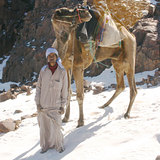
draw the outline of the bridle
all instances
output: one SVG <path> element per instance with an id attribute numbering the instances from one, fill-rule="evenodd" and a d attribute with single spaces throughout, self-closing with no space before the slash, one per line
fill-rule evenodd
<path id="1" fill-rule="evenodd" d="M 81 18 L 79 8 L 75 8 L 74 11 L 74 15 L 70 16 L 63 16 L 66 17 L 73 17 L 73 18 L 71 26 L 75 26 L 76 22 L 76 18 L 78 15 L 78 19 L 80 23 L 83 23 Z"/>
<path id="2" fill-rule="evenodd" d="M 80 23 L 82 23 L 82 22 L 79 12 L 78 8 L 76 9 L 78 17 Z"/>

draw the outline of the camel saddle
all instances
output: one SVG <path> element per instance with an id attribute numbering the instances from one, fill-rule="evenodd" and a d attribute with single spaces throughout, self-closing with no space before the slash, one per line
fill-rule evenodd
<path id="1" fill-rule="evenodd" d="M 99 11 L 95 9 L 89 9 L 89 11 L 92 16 L 91 20 L 88 22 L 83 23 L 78 26 L 76 30 L 76 38 L 83 43 L 88 43 L 91 41 L 95 41 L 97 45 L 97 46 L 106 47 L 110 47 L 114 48 L 120 45 L 119 44 L 124 37 L 120 31 L 117 27 L 115 23 L 110 14 L 104 14 L 102 17 Z"/>

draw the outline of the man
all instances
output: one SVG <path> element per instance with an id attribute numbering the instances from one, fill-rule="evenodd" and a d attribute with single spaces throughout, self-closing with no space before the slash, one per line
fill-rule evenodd
<path id="1" fill-rule="evenodd" d="M 61 130 L 61 122 L 62 124 L 61 116 L 64 112 L 64 107 L 66 103 L 68 94 L 67 90 L 68 84 L 67 78 L 67 74 L 60 62 L 60 58 L 58 56 L 58 51 L 54 48 L 48 48 L 46 51 L 46 56 L 48 63 L 48 65 L 46 65 L 41 69 L 38 80 L 36 88 L 35 102 L 36 102 L 38 114 L 38 122 L 40 129 L 40 139 L 41 153 L 45 153 L 48 149 L 52 148 L 56 149 L 60 153 L 64 151 L 63 136 Z"/>

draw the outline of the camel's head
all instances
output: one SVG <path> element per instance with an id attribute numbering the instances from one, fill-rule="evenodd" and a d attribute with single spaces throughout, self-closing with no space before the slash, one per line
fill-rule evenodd
<path id="1" fill-rule="evenodd" d="M 65 8 L 59 8 L 61 9 L 56 9 L 54 15 L 53 13 L 52 19 L 51 19 L 54 30 L 56 37 L 56 42 L 54 46 L 57 49 L 62 60 L 62 62 L 64 58 L 65 58 L 67 50 L 68 50 L 69 40 L 73 41 L 71 37 L 71 34 L 77 26 L 78 24 L 89 21 L 92 17 L 87 9 L 77 8 L 73 9 Z"/>
<path id="2" fill-rule="evenodd" d="M 66 23 L 76 27 L 79 24 L 84 22 L 88 22 L 92 17 L 87 9 L 77 8 L 73 9 L 65 8 L 59 8 L 61 9 L 56 9 L 54 15 L 52 17 L 52 22 L 55 23 L 57 22 L 55 21 L 58 21 L 62 23 Z"/>

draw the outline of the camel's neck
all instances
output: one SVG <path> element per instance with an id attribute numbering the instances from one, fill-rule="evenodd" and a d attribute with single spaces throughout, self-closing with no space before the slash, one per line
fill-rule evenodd
<path id="1" fill-rule="evenodd" d="M 68 59 L 73 61 L 73 57 L 75 50 L 75 45 L 76 41 L 75 34 L 75 29 L 72 29 L 68 37 L 68 42 L 67 40 L 66 47 L 67 49 L 65 53 L 65 57 L 69 58 Z"/>
<path id="2" fill-rule="evenodd" d="M 62 30 L 57 30 L 60 32 L 56 32 L 57 46 L 57 50 L 58 48 L 59 55 L 62 60 L 62 64 L 63 64 L 65 68 L 69 66 L 70 66 L 69 68 L 73 65 L 74 55 L 73 57 L 75 50 L 75 45 L 76 41 L 75 34 L 75 29 L 71 28 L 67 28 L 63 27 L 63 28 L 60 29 Z"/>

